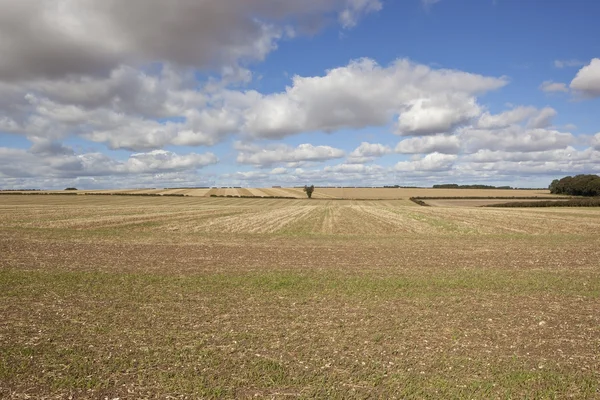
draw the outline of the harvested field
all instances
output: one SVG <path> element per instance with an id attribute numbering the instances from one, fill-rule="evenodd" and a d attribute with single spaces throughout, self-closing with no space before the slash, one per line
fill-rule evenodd
<path id="1" fill-rule="evenodd" d="M 599 398 L 600 380 L 600 210 L 591 208 L 512 209 L 459 207 L 420 207 L 407 200 L 414 192 L 400 200 L 333 200 L 185 197 L 67 196 L 0 196 L 0 399 L 102 398 L 491 398 Z M 266 193 L 285 192 L 302 189 L 260 189 Z"/>
<path id="2" fill-rule="evenodd" d="M 458 198 L 479 197 L 534 197 L 547 198 L 568 197 L 564 196 L 551 195 L 548 190 L 505 190 L 483 189 L 441 189 L 419 188 L 316 188 L 313 194 L 313 199 L 346 199 L 369 200 L 385 199 L 389 200 L 400 199 L 408 199 L 412 197 L 454 197 Z M 129 189 L 107 190 L 83 190 L 76 192 L 80 194 L 89 193 L 101 193 L 105 194 L 113 193 L 148 194 L 183 194 L 187 196 L 210 197 L 211 195 L 239 197 L 244 196 L 271 197 L 293 197 L 305 200 L 306 196 L 302 188 L 223 188 L 201 189 L 158 189 Z M 49 191 L 53 193 L 60 193 L 64 191 Z"/>
<path id="3" fill-rule="evenodd" d="M 490 189 L 442 189 L 420 188 L 315 188 L 314 197 L 318 194 L 337 198 L 354 199 L 407 199 L 411 197 L 517 197 L 556 197 L 547 190 L 512 190 Z"/>

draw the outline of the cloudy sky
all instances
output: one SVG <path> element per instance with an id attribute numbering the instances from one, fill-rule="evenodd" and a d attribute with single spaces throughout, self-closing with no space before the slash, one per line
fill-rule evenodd
<path id="1" fill-rule="evenodd" d="M 600 173 L 600 42 L 597 37 L 600 3 L 588 0 L 182 0 L 0 0 L 0 188 L 91 188 L 135 187 L 317 185 L 374 185 L 391 184 L 427 186 L 440 183 L 484 183 L 543 188 L 554 178 L 581 173 Z"/>

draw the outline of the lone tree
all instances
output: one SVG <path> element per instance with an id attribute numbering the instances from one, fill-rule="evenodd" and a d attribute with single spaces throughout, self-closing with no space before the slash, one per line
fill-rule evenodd
<path id="1" fill-rule="evenodd" d="M 312 198 L 312 193 L 313 193 L 315 188 L 314 185 L 309 186 L 305 185 L 304 190 L 304 191 L 309 199 Z"/>

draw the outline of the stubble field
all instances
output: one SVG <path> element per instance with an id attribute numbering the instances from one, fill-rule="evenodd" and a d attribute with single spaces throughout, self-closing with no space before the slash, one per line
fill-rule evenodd
<path id="1" fill-rule="evenodd" d="M 468 398 L 600 398 L 600 209 L 509 209 L 419 206 L 407 200 L 373 200 L 239 199 L 200 197 L 34 196 L 0 196 L 0 398 L 46 398 Z"/>
<path id="2" fill-rule="evenodd" d="M 545 198 L 558 197 L 545 190 L 531 190 L 517 189 L 513 190 L 493 189 L 482 190 L 478 189 L 442 189 L 420 188 L 349 188 L 334 187 L 322 188 L 318 187 L 313 194 L 313 199 L 407 199 L 411 197 L 470 197 L 474 196 L 493 197 L 538 197 Z M 159 195 L 172 194 L 197 197 L 226 196 L 237 197 L 247 196 L 256 197 L 289 197 L 303 199 L 307 197 L 302 188 L 190 188 L 170 189 L 152 188 L 150 189 L 91 190 L 78 191 L 79 193 L 102 194 L 116 193 L 123 194 L 150 194 Z"/>

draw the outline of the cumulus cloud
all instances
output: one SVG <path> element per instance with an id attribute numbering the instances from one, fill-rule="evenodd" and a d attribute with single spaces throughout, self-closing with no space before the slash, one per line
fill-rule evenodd
<path id="1" fill-rule="evenodd" d="M 453 70 L 435 69 L 406 60 L 398 60 L 386 68 L 369 59 L 359 59 L 346 66 L 329 70 L 325 76 L 315 77 L 294 76 L 292 85 L 284 92 L 263 96 L 246 111 L 244 130 L 255 137 L 278 138 L 306 131 L 320 131 L 331 132 L 345 128 L 359 129 L 369 126 L 383 126 L 390 123 L 394 116 L 399 114 L 399 133 L 406 135 L 424 135 L 442 132 L 453 128 L 478 115 L 479 111 L 475 96 L 504 86 L 508 82 L 503 78 L 488 77 Z"/>
<path id="2" fill-rule="evenodd" d="M 45 156 L 69 155 L 74 155 L 75 153 L 73 149 L 62 144 L 56 141 L 49 140 L 44 138 L 32 137 L 34 138 L 30 138 L 32 145 L 29 149 L 30 153 Z"/>
<path id="3" fill-rule="evenodd" d="M 481 112 L 480 108 L 476 103 L 475 99 L 467 95 L 455 94 L 449 94 L 430 99 L 419 99 L 411 101 L 403 107 L 398 120 L 398 133 L 401 135 L 429 135 L 447 132 L 451 131 L 458 126 L 465 124 L 472 119 L 478 116 Z"/>
<path id="4" fill-rule="evenodd" d="M 320 185 L 366 185 L 373 186 L 391 184 L 426 186 L 439 182 L 471 183 L 476 182 L 502 182 L 510 185 L 528 181 L 533 185 L 545 186 L 557 176 L 581 173 L 600 173 L 600 151 L 590 148 L 578 150 L 571 146 L 565 148 L 539 151 L 530 151 L 480 150 L 472 154 L 454 155 L 435 153 L 422 156 L 415 156 L 389 167 L 373 164 L 350 164 L 346 162 L 317 169 L 298 168 L 286 170 L 285 174 L 263 173 L 255 171 L 235 175 L 240 178 L 238 181 L 250 186 L 261 186 L 274 184 L 291 185 L 302 185 L 306 183 L 312 183 Z"/>
<path id="5" fill-rule="evenodd" d="M 265 181 L 266 183 L 270 179 L 270 175 L 264 172 L 258 171 L 238 171 L 234 173 L 223 174 L 220 177 L 223 182 L 235 182 L 246 181 L 246 186 L 250 182 L 250 186 L 260 187 L 265 186 Z"/>
<path id="6" fill-rule="evenodd" d="M 346 162 L 350 164 L 360 164 L 370 162 L 374 160 L 379 157 L 392 153 L 392 149 L 388 146 L 374 143 L 362 142 L 357 148 L 350 153 Z"/>
<path id="7" fill-rule="evenodd" d="M 563 149 L 535 152 L 507 152 L 482 150 L 466 158 L 459 168 L 461 173 L 468 175 L 478 172 L 492 177 L 502 175 L 515 179 L 518 176 L 523 177 L 533 175 L 547 176 L 549 180 L 558 175 L 585 173 L 596 173 L 600 172 L 598 165 L 600 161 L 600 152 L 590 148 L 582 150 L 577 150 L 571 146 Z"/>
<path id="8" fill-rule="evenodd" d="M 468 122 L 481 111 L 475 96 L 507 84 L 503 78 L 493 78 L 452 70 L 434 69 L 405 60 L 399 60 L 385 68 L 368 59 L 361 59 L 317 77 L 294 77 L 293 84 L 284 92 L 264 95 L 254 90 L 235 90 L 211 84 L 200 86 L 193 73 L 166 65 L 153 71 L 141 71 L 125 66 L 116 67 L 107 77 L 70 76 L 54 80 L 40 79 L 16 86 L 7 84 L 0 84 L 0 127 L 3 131 L 54 140 L 60 140 L 70 136 L 79 136 L 92 141 L 105 144 L 111 149 L 124 149 L 132 151 L 149 151 L 170 145 L 189 146 L 211 146 L 234 134 L 241 134 L 249 138 L 280 138 L 289 135 L 313 131 L 331 132 L 345 128 L 358 128 L 390 125 L 398 115 L 397 133 L 404 135 L 426 135 L 450 131 Z"/>
<path id="9" fill-rule="evenodd" d="M 460 136 L 466 151 L 471 153 L 483 149 L 498 150 L 513 152 L 528 152 L 561 149 L 573 144 L 575 140 L 572 134 L 550 129 L 546 129 L 536 128 L 530 129 L 515 125 L 510 127 L 493 130 L 472 128 L 461 129 Z"/>
<path id="10" fill-rule="evenodd" d="M 585 97 L 590 98 L 600 97 L 600 58 L 595 58 L 587 65 L 579 70 L 576 76 L 572 81 L 570 85 L 570 88 Z"/>
<path id="11" fill-rule="evenodd" d="M 496 129 L 505 128 L 514 125 L 520 124 L 526 121 L 528 126 L 540 128 L 548 126 L 552 119 L 556 114 L 555 110 L 549 107 L 544 108 L 540 110 L 531 106 L 520 106 L 498 114 L 492 114 L 488 112 L 483 113 L 474 125 L 477 129 Z"/>
<path id="12" fill-rule="evenodd" d="M 264 147 L 255 144 L 236 142 L 234 146 L 238 151 L 237 162 L 241 164 L 249 164 L 262 167 L 270 166 L 274 164 L 290 163 L 319 162 L 345 157 L 345 151 L 328 146 L 315 146 L 311 144 L 301 144 L 294 148 L 284 144 L 271 145 Z"/>
<path id="13" fill-rule="evenodd" d="M 48 142 L 36 141 L 29 150 L 0 147 L 0 178 L 30 178 L 41 179 L 45 178 L 70 179 L 81 177 L 138 176 L 149 174 L 169 173 L 187 171 L 188 173 L 218 162 L 218 158 L 213 153 L 179 155 L 170 151 L 158 150 L 146 153 L 134 153 L 125 161 L 117 160 L 99 152 L 76 154 L 72 149 L 55 142 Z"/>
<path id="14" fill-rule="evenodd" d="M 5 132 L 19 133 L 32 137 L 42 137 L 58 140 L 74 134 L 96 142 L 106 143 L 110 149 L 126 149 L 136 151 L 158 149 L 170 144 L 186 146 L 214 145 L 229 134 L 238 132 L 242 122 L 241 108 L 247 105 L 252 95 L 224 90 L 212 94 L 194 88 L 195 82 L 186 72 L 178 72 L 166 66 L 153 75 L 126 67 L 114 70 L 108 78 L 71 78 L 51 81 L 43 80 L 21 86 L 21 99 L 12 104 L 13 108 L 0 108 L 0 129 Z"/>
<path id="15" fill-rule="evenodd" d="M 546 128 L 551 125 L 554 118 L 557 114 L 556 110 L 550 107 L 545 107 L 532 115 L 527 124 L 527 128 Z"/>
<path id="16" fill-rule="evenodd" d="M 443 154 L 436 152 L 426 155 L 422 158 L 409 161 L 399 161 L 394 167 L 395 170 L 400 172 L 423 171 L 429 172 L 442 171 L 446 171 L 452 168 L 458 157 L 455 155 Z"/>
<path id="17" fill-rule="evenodd" d="M 303 2 L 271 0 L 240 0 L 218 1 L 175 0 L 168 2 L 153 0 L 61 0 L 0 0 L 0 55 L 0 80 L 14 80 L 44 77 L 57 78 L 74 74 L 91 75 L 105 75 L 121 64 L 143 65 L 160 61 L 203 69 L 235 64 L 245 60 L 261 60 L 277 46 L 277 41 L 335 13 L 344 27 L 352 27 L 362 15 L 380 10 L 382 6 L 379 0 L 307 0 Z"/>
<path id="18" fill-rule="evenodd" d="M 193 76 L 190 71 L 177 70 L 167 64 L 158 71 L 153 73 L 141 71 L 128 66 L 120 66 L 110 71 L 109 75 L 105 77 L 93 77 L 71 76 L 60 79 L 39 79 L 23 84 L 24 89 L 34 97 L 49 99 L 60 105 L 70 105 L 75 104 L 83 109 L 110 108 L 117 112 L 155 118 L 166 117 L 179 113 L 192 107 L 202 107 L 206 105 L 208 96 L 193 88 L 196 84 Z"/>
<path id="19" fill-rule="evenodd" d="M 462 161 L 477 163 L 504 162 L 528 162 L 533 161 L 538 162 L 572 160 L 582 160 L 582 153 L 580 153 L 574 148 L 570 146 L 563 149 L 558 149 L 545 151 L 523 152 L 491 151 L 493 150 L 480 150 L 473 154 L 464 157 Z"/>
<path id="20" fill-rule="evenodd" d="M 600 152 L 600 132 L 593 136 L 593 137 L 591 141 L 591 145 L 595 150 L 599 150 Z"/>
<path id="21" fill-rule="evenodd" d="M 210 153 L 201 154 L 193 153 L 185 155 L 179 155 L 173 152 L 162 150 L 156 150 L 146 153 L 138 153 L 132 154 L 128 160 L 124 164 L 124 168 L 128 174 L 129 172 L 138 173 L 149 173 L 186 170 L 201 168 L 218 162 L 218 158 L 214 154 Z"/>
<path id="22" fill-rule="evenodd" d="M 348 174 L 354 174 L 359 173 L 365 175 L 369 175 L 383 171 L 383 167 L 376 165 L 349 164 L 339 164 L 334 166 L 327 166 L 323 168 L 323 172 L 330 172 Z"/>
<path id="23" fill-rule="evenodd" d="M 550 80 L 548 81 L 544 81 L 540 86 L 540 90 L 541 90 L 547 93 L 566 92 L 570 91 L 569 90 L 565 83 L 554 82 Z"/>
<path id="24" fill-rule="evenodd" d="M 557 113 L 553 108 L 547 107 L 540 109 L 533 107 L 525 107 L 521 106 L 498 114 L 483 113 L 474 124 L 460 128 L 456 133 L 462 144 L 462 150 L 466 153 L 473 153 L 479 150 L 516 151 L 532 152 L 539 151 L 561 149 L 576 142 L 574 136 L 568 132 L 562 132 L 551 127 L 552 121 Z"/>
<path id="25" fill-rule="evenodd" d="M 459 154 L 461 146 L 460 140 L 457 136 L 437 135 L 438 136 L 418 137 L 406 139 L 398 143 L 395 149 L 396 153 L 413 154 L 418 154 L 433 153 L 435 152 L 443 154 Z"/>
<path id="26" fill-rule="evenodd" d="M 273 168 L 270 173 L 270 174 L 275 175 L 282 175 L 287 173 L 289 171 L 285 168 L 281 167 L 276 167 L 278 168 Z"/>

